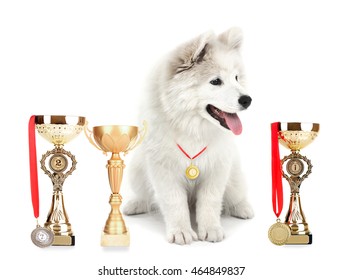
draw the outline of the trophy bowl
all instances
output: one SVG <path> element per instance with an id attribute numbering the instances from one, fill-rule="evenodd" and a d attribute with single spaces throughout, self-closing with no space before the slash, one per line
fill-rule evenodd
<path id="1" fill-rule="evenodd" d="M 135 141 L 138 135 L 138 126 L 118 125 L 106 125 L 104 126 L 97 126 L 93 127 L 93 131 L 94 139 L 103 152 L 109 152 L 117 154 L 123 152 L 128 152 L 131 148 Z"/>
<path id="2" fill-rule="evenodd" d="M 279 143 L 292 151 L 298 151 L 304 148 L 310 144 L 317 137 L 319 130 L 319 123 L 289 122 L 281 122 L 279 126 Z"/>
<path id="3" fill-rule="evenodd" d="M 51 143 L 55 145 L 63 145 L 69 142 L 75 138 L 79 133 L 83 131 L 83 126 L 85 125 L 86 119 L 85 117 L 72 116 L 58 115 L 36 115 L 35 118 L 36 128 L 38 133 L 45 139 Z"/>
<path id="4" fill-rule="evenodd" d="M 67 177 L 72 174 L 76 167 L 77 162 L 74 155 L 70 152 L 64 149 L 64 145 L 72 140 L 81 133 L 86 122 L 86 118 L 77 116 L 55 115 L 35 115 L 35 121 L 36 131 L 45 139 L 54 145 L 54 149 L 51 150 L 42 155 L 41 164 L 41 168 L 44 172 L 51 179 L 53 186 L 52 204 L 45 223 L 44 227 L 51 230 L 55 236 L 52 245 L 59 246 L 75 246 L 75 237 L 73 233 L 69 218 L 65 209 L 63 192 L 62 191 L 64 182 Z"/>
<path id="5" fill-rule="evenodd" d="M 126 154 L 140 144 L 144 138 L 146 133 L 146 122 L 143 123 L 144 127 L 140 131 L 137 126 L 121 125 L 110 125 L 96 126 L 91 130 L 87 129 L 87 124 L 84 131 L 90 143 L 105 154 L 112 153 L 111 157 L 107 162 L 108 177 L 111 190 L 109 201 L 111 208 L 110 212 L 101 236 L 101 245 L 106 247 L 129 246 L 130 242 L 130 236 L 124 220 L 120 211 L 120 207 L 122 203 L 122 198 L 120 194 L 120 189 L 123 176 L 123 171 L 125 167 L 124 161 L 121 157 L 122 153 Z"/>

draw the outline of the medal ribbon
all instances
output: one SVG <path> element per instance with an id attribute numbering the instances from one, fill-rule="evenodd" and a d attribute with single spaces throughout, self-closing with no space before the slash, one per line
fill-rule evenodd
<path id="1" fill-rule="evenodd" d="M 30 173 L 31 195 L 31 196 L 34 214 L 35 218 L 39 218 L 39 190 L 38 185 L 37 164 L 36 146 L 35 133 L 35 117 L 34 115 L 30 117 L 29 124 L 28 135 L 29 133 L 29 151 Z"/>
<path id="2" fill-rule="evenodd" d="M 207 148 L 207 146 L 205 147 L 198 153 L 194 156 L 192 157 L 189 156 L 179 144 L 177 144 L 178 147 L 188 158 L 192 160 L 196 158 L 202 154 Z"/>
<path id="3" fill-rule="evenodd" d="M 273 210 L 277 218 L 279 217 L 282 211 L 283 205 L 283 197 L 282 174 L 282 168 L 280 159 L 278 138 L 280 122 L 276 122 L 271 124 L 271 158 L 272 180 L 272 198 Z"/>

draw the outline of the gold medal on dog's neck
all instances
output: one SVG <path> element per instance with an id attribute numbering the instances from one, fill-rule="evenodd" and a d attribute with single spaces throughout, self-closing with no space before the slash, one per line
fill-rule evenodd
<path id="1" fill-rule="evenodd" d="M 189 156 L 182 147 L 178 144 L 177 145 L 177 146 L 182 152 L 183 153 L 191 160 L 191 162 L 190 166 L 188 166 L 185 172 L 186 177 L 191 180 L 194 180 L 199 176 L 200 172 L 197 166 L 193 165 L 192 160 L 201 155 L 207 148 L 207 146 L 205 147 L 198 153 L 195 156 L 191 157 Z"/>
<path id="2" fill-rule="evenodd" d="M 191 180 L 194 180 L 199 176 L 200 172 L 197 166 L 193 165 L 191 161 L 191 163 L 190 166 L 187 168 L 185 174 L 186 172 L 186 177 Z"/>

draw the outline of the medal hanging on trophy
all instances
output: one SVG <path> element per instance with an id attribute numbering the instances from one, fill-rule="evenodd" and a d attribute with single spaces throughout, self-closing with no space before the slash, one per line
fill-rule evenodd
<path id="1" fill-rule="evenodd" d="M 33 243 L 37 246 L 42 248 L 50 246 L 54 240 L 54 233 L 50 229 L 40 226 L 38 222 L 39 214 L 39 189 L 38 185 L 37 162 L 36 150 L 35 129 L 35 116 L 31 116 L 29 123 L 29 150 L 30 172 L 31 194 L 34 216 L 37 220 L 37 224 L 36 228 L 32 231 L 31 235 L 31 239 Z"/>
<path id="2" fill-rule="evenodd" d="M 177 144 L 178 148 L 182 151 L 182 153 L 188 157 L 191 161 L 190 165 L 187 168 L 185 172 L 186 177 L 191 180 L 194 180 L 199 176 L 200 172 L 197 166 L 194 165 L 192 161 L 194 159 L 201 155 L 207 148 L 207 146 L 205 147 L 198 153 L 195 156 L 191 157 L 189 156 L 179 144 Z"/>
<path id="3" fill-rule="evenodd" d="M 285 245 L 291 234 L 289 226 L 285 224 L 280 221 L 279 217 L 282 211 L 283 205 L 283 198 L 282 175 L 282 170 L 279 152 L 278 135 L 279 127 L 280 123 L 276 122 L 271 124 L 271 142 L 272 152 L 271 150 L 272 158 L 272 198 L 273 210 L 277 218 L 276 223 L 270 227 L 268 232 L 268 236 L 271 242 L 276 245 Z"/>

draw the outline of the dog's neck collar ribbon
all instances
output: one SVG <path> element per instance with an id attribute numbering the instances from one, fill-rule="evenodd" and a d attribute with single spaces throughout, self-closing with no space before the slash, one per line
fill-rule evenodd
<path id="1" fill-rule="evenodd" d="M 200 172 L 198 168 L 194 164 L 193 166 L 192 160 L 196 158 L 202 154 L 207 148 L 207 146 L 205 147 L 199 152 L 194 156 L 192 158 L 178 143 L 177 146 L 184 155 L 191 160 L 191 162 L 190 166 L 188 166 L 185 173 L 187 178 L 191 180 L 193 180 L 197 178 L 199 176 Z"/>

